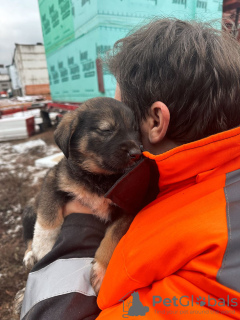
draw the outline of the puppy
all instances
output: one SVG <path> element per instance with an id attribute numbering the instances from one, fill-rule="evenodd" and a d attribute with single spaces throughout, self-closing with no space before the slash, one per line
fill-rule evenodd
<path id="1" fill-rule="evenodd" d="M 63 221 L 62 208 L 70 199 L 76 199 L 85 206 L 89 207 L 94 214 L 104 221 L 113 221 L 106 233 L 105 237 L 96 253 L 91 274 L 91 280 L 94 290 L 98 294 L 106 269 L 115 247 L 131 223 L 133 217 L 124 213 L 118 214 L 119 209 L 108 199 L 103 196 L 122 175 L 126 169 L 134 164 L 141 154 L 138 131 L 134 116 L 131 110 L 121 102 L 111 98 L 95 98 L 87 101 L 74 111 L 66 114 L 57 128 L 54 135 L 57 144 L 65 156 L 56 166 L 49 170 L 45 178 L 39 195 L 35 203 L 25 210 L 23 222 L 25 237 L 28 243 L 28 248 L 25 254 L 24 261 L 25 266 L 31 267 L 51 250 L 59 233 Z"/>

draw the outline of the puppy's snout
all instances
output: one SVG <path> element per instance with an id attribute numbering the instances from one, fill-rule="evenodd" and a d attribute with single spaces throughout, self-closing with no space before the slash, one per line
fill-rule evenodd
<path id="1" fill-rule="evenodd" d="M 136 161 L 140 158 L 141 154 L 141 152 L 140 148 L 132 148 L 134 149 L 130 149 L 128 153 L 130 158 L 135 161 Z"/>
<path id="2" fill-rule="evenodd" d="M 124 141 L 126 142 L 122 143 L 121 148 L 125 153 L 127 157 L 126 160 L 130 161 L 130 163 L 132 163 L 136 161 L 140 158 L 141 154 L 141 151 L 140 146 L 137 142 L 133 140 L 128 140 L 130 141 Z"/>

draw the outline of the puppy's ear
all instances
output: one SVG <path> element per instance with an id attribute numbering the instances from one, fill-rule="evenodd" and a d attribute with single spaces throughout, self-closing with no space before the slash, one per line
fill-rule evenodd
<path id="1" fill-rule="evenodd" d="M 75 130 L 77 126 L 78 120 L 78 113 L 75 111 L 73 111 L 66 114 L 65 114 L 57 128 L 54 133 L 54 135 L 55 141 L 59 148 L 61 149 L 67 159 L 69 156 L 69 146 L 72 135 Z"/>

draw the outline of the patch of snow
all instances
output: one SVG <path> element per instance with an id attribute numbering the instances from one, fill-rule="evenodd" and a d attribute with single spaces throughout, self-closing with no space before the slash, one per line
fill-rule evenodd
<path id="1" fill-rule="evenodd" d="M 35 166 L 37 167 L 50 168 L 56 165 L 63 157 L 63 153 L 58 153 L 50 156 L 35 160 Z"/>
<path id="2" fill-rule="evenodd" d="M 11 216 L 9 219 L 10 220 L 5 221 L 4 224 L 4 225 L 15 224 L 15 218 Z"/>
<path id="3" fill-rule="evenodd" d="M 17 100 L 21 102 L 31 102 L 35 100 L 36 98 L 37 97 L 33 96 L 27 95 L 29 96 L 21 96 L 23 97 L 17 96 Z"/>
<path id="4" fill-rule="evenodd" d="M 23 143 L 15 145 L 12 147 L 14 151 L 18 152 L 19 153 L 25 153 L 34 148 L 40 148 L 38 147 L 45 149 L 46 147 L 46 143 L 41 139 L 36 139 L 38 140 L 33 140 Z"/>
<path id="5" fill-rule="evenodd" d="M 0 162 L 1 168 L 2 170 L 3 168 L 8 170 L 10 172 L 14 172 L 14 171 L 16 168 L 16 166 L 12 165 L 14 164 L 8 163 Z M 5 172 L 5 175 L 9 174 L 7 173 L 9 172 Z"/>
<path id="6" fill-rule="evenodd" d="M 7 231 L 7 234 L 14 234 L 18 232 L 18 231 L 22 229 L 22 226 L 21 225 L 17 225 L 14 229 L 11 229 Z"/>
<path id="7" fill-rule="evenodd" d="M 17 204 L 17 205 L 14 206 L 14 205 L 11 206 L 13 211 L 13 212 L 17 212 L 21 210 L 21 204 Z M 19 218 L 21 219 L 20 216 Z"/>
<path id="8" fill-rule="evenodd" d="M 36 167 L 35 166 L 31 166 L 29 164 L 26 168 L 28 172 L 32 172 L 31 173 L 36 171 Z"/>
<path id="9" fill-rule="evenodd" d="M 41 171 L 37 172 L 34 173 L 32 183 L 31 181 L 31 185 L 34 185 L 38 184 L 40 179 L 43 179 L 46 174 L 48 170 L 46 169 L 42 169 Z"/>

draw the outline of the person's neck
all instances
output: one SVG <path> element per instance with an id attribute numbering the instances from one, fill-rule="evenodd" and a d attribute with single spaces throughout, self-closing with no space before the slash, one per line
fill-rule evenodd
<path id="1" fill-rule="evenodd" d="M 167 138 L 164 138 L 162 141 L 157 144 L 152 144 L 148 146 L 146 146 L 145 150 L 150 152 L 151 153 L 155 155 L 161 154 L 166 152 L 183 144 L 184 143 L 177 143 Z"/>

